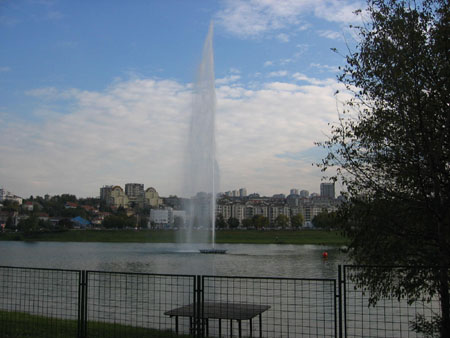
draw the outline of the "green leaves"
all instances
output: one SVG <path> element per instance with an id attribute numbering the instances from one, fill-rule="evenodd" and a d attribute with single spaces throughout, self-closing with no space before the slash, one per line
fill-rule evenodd
<path id="1" fill-rule="evenodd" d="M 450 266 L 450 55 L 449 3 L 442 0 L 407 1 L 393 0 L 368 0 L 366 16 L 369 20 L 365 25 L 355 28 L 360 40 L 355 51 L 346 56 L 347 63 L 338 78 L 353 95 L 346 103 L 338 123 L 331 127 L 331 138 L 318 144 L 328 150 L 328 154 L 319 165 L 323 171 L 333 167 L 336 173 L 331 179 L 339 180 L 347 190 L 349 198 L 338 213 L 338 221 L 351 241 L 352 257 L 356 263 L 440 267 L 424 275 L 420 270 L 396 271 L 395 277 L 384 273 L 362 273 L 355 277 L 370 290 L 373 302 L 385 294 L 413 297 L 440 293 L 442 320 L 434 321 L 441 324 L 441 337 L 450 336 L 450 304 L 448 270 Z"/>

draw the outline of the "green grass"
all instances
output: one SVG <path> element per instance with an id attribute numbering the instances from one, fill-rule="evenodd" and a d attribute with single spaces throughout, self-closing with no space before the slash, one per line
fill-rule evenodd
<path id="1" fill-rule="evenodd" d="M 77 337 L 78 328 L 76 320 L 60 319 L 18 312 L 0 311 L 0 336 L 7 338 L 42 338 L 46 337 L 59 338 Z M 170 331 L 165 331 L 135 327 L 127 325 L 98 322 L 93 322 L 89 321 L 87 324 L 88 331 L 88 337 L 112 337 L 143 338 L 158 337 L 162 338 L 185 337 L 190 337 L 187 335 L 178 335 Z"/>
<path id="2" fill-rule="evenodd" d="M 72 230 L 64 232 L 47 232 L 31 234 L 26 236 L 18 233 L 0 233 L 0 240 L 52 241 L 67 242 L 115 242 L 154 243 L 177 243 L 178 231 L 167 230 Z M 251 230 L 221 230 L 216 232 L 216 243 L 223 243 L 262 244 L 312 244 L 335 245 L 346 245 L 349 241 L 338 231 L 312 230 L 288 231 L 290 230 L 269 230 L 265 231 Z M 201 238 L 205 238 L 203 231 L 194 231 L 193 236 L 194 242 L 201 242 Z"/>

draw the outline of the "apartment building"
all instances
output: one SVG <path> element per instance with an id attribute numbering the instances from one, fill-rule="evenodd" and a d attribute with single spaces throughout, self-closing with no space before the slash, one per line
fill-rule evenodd
<path id="1" fill-rule="evenodd" d="M 0 188 L 0 203 L 7 200 L 13 201 L 17 202 L 20 206 L 22 204 L 23 200 L 22 198 L 2 188 Z"/>
<path id="2" fill-rule="evenodd" d="M 321 183 L 320 186 L 320 196 L 323 197 L 327 197 L 333 199 L 335 198 L 335 183 Z"/>
<path id="3" fill-rule="evenodd" d="M 157 208 L 163 204 L 163 202 L 155 188 L 151 187 L 144 191 L 144 184 L 136 183 L 127 183 L 124 191 L 120 186 L 106 185 L 100 188 L 100 199 L 106 202 L 107 205 L 115 208 L 122 207 L 128 208 L 129 207 L 144 207 L 149 206 L 153 208 Z"/>
<path id="4" fill-rule="evenodd" d="M 279 215 L 284 215 L 289 218 L 300 213 L 304 216 L 304 226 L 312 226 L 312 220 L 315 216 L 324 211 L 330 212 L 337 210 L 340 200 L 315 195 L 309 198 L 303 198 L 298 195 L 289 195 L 287 198 L 283 199 L 276 195 L 276 198 L 260 197 L 247 200 L 224 197 L 218 200 L 216 206 L 216 215 L 221 213 L 226 221 L 231 217 L 238 219 L 241 225 L 244 219 L 250 219 L 257 215 L 261 215 L 269 219 L 269 223 L 273 224 Z"/>

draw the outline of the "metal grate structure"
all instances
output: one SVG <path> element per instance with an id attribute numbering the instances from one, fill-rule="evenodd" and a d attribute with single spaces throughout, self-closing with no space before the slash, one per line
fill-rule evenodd
<path id="1" fill-rule="evenodd" d="M 436 295 L 429 295 L 430 288 L 436 287 L 435 283 L 437 270 L 433 268 L 340 266 L 337 279 L 309 279 L 248 277 L 176 275 L 26 268 L 20 267 L 0 267 L 0 337 L 50 337 L 54 338 L 117 337 L 135 338 L 150 337 L 271 337 L 422 337 L 411 328 L 418 318 L 429 320 L 440 316 L 440 301 Z M 383 287 L 375 305 L 370 302 L 374 292 L 361 281 L 361 275 L 376 276 L 388 285 Z M 410 286 L 419 286 L 421 291 L 412 294 L 405 291 Z"/>
<path id="2" fill-rule="evenodd" d="M 430 281 L 427 277 L 431 269 L 426 268 L 400 267 L 391 267 L 343 266 L 344 300 L 343 308 L 344 316 L 343 320 L 345 337 L 424 337 L 413 330 L 413 323 L 420 317 L 430 320 L 436 315 L 440 315 L 440 305 L 438 296 L 430 297 L 427 293 L 410 295 L 404 290 L 405 285 L 398 285 L 400 280 L 424 286 Z M 382 293 L 375 304 L 371 304 L 372 291 L 367 287 L 361 286 L 357 278 L 361 273 L 370 274 L 386 281 L 389 286 L 377 291 Z M 421 270 L 420 279 L 415 281 L 407 276 L 417 276 L 417 269 Z"/>
<path id="3" fill-rule="evenodd" d="M 87 300 L 86 304 L 87 336 L 92 337 L 126 337 L 130 336 L 143 337 L 168 337 L 168 331 L 175 331 L 173 320 L 163 314 L 171 309 L 194 302 L 194 297 L 197 277 L 184 275 L 165 275 L 134 273 L 126 273 L 87 271 Z M 183 334 L 189 334 L 192 329 L 189 320 L 185 318 L 178 321 L 178 333 Z"/>
<path id="4" fill-rule="evenodd" d="M 207 276 L 202 276 L 202 304 L 232 304 L 235 312 L 218 319 L 208 320 L 207 332 L 206 336 L 247 337 L 251 336 L 258 337 L 333 337 L 337 336 L 336 287 L 336 281 L 332 279 L 300 279 L 278 278 L 229 277 Z M 225 312 L 230 310 L 224 305 Z"/>
<path id="5" fill-rule="evenodd" d="M 39 336 L 41 331 L 47 337 L 76 337 L 81 334 L 79 325 L 80 321 L 79 304 L 80 287 L 79 283 L 80 277 L 80 271 L 49 269 L 42 269 L 11 267 L 0 267 L 0 332 L 3 337 L 32 337 Z"/>

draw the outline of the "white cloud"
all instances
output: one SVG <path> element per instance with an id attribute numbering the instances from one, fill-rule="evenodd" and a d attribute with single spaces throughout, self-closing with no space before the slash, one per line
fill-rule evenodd
<path id="1" fill-rule="evenodd" d="M 273 65 L 273 61 L 268 61 L 264 62 L 264 67 L 272 66 Z"/>
<path id="2" fill-rule="evenodd" d="M 314 9 L 315 15 L 320 18 L 324 19 L 331 22 L 345 23 L 349 23 L 356 22 L 360 20 L 354 13 L 357 9 L 363 9 L 365 6 L 362 1 L 353 1 L 331 0 L 326 1 L 318 1 Z"/>
<path id="3" fill-rule="evenodd" d="M 181 168 L 190 115 L 190 85 L 166 80 L 134 79 L 129 81 L 116 82 L 104 91 L 97 92 L 74 89 L 65 91 L 49 88 L 35 89 L 27 92 L 37 98 L 44 97 L 43 107 L 51 99 L 71 101 L 69 112 L 61 114 L 56 110 L 36 122 L 19 120 L 14 114 L 4 113 L 0 116 L 0 158 L 8 159 L 0 165 L 0 177 L 9 184 L 8 189 L 22 195 L 69 192 L 82 196 L 98 195 L 98 189 L 105 184 L 124 184 L 128 182 L 141 182 L 147 186 L 153 186 L 164 196 L 181 193 Z M 314 192 L 318 190 L 321 174 L 308 160 L 294 159 L 282 154 L 295 154 L 312 147 L 314 141 L 322 140 L 329 127 L 327 123 L 337 118 L 334 93 L 339 86 L 335 81 L 320 81 L 296 74 L 296 78 L 307 83 L 269 82 L 257 87 L 251 88 L 236 84 L 219 83 L 217 90 L 217 134 L 218 160 L 221 167 L 222 191 L 244 186 L 250 191 L 255 191 L 268 195 L 279 192 L 287 192 L 290 187 L 302 187 Z M 37 111 L 41 104 L 36 103 Z"/>
<path id="4" fill-rule="evenodd" d="M 38 88 L 27 91 L 26 92 L 25 94 L 37 97 L 55 99 L 61 95 L 60 91 L 54 87 L 45 87 L 41 88 Z"/>
<path id="5" fill-rule="evenodd" d="M 339 70 L 338 66 L 323 65 L 318 63 L 311 63 L 310 65 L 311 67 L 319 69 L 321 71 L 331 72 L 335 73 L 339 72 Z"/>
<path id="6" fill-rule="evenodd" d="M 2 66 L 4 67 L 0 67 L 0 73 L 3 72 L 7 72 L 11 71 L 11 68 L 6 66 Z"/>
<path id="7" fill-rule="evenodd" d="M 20 191 L 35 191 L 52 193 L 71 192 L 83 195 L 96 195 L 100 186 L 104 184 L 123 184 L 129 181 L 141 181 L 151 185 L 155 182 L 165 182 L 159 187 L 168 190 L 176 190 L 179 167 L 175 154 L 180 155 L 183 151 L 182 146 L 189 114 L 190 95 L 187 87 L 171 81 L 136 80 L 118 83 L 103 92 L 95 92 L 72 90 L 58 93 L 54 88 L 38 89 L 28 92 L 36 96 L 42 95 L 48 101 L 49 95 L 56 99 L 68 99 L 75 100 L 77 104 L 69 114 L 53 114 L 51 119 L 40 122 L 28 122 L 11 119 L 0 127 L 2 143 L 0 154 L 9 160 L 0 168 L 0 174 L 9 184 L 21 186 Z"/>
<path id="8" fill-rule="evenodd" d="M 342 33 L 330 30 L 322 30 L 318 31 L 319 36 L 334 40 L 343 40 L 344 37 Z"/>
<path id="9" fill-rule="evenodd" d="M 289 36 L 288 35 L 284 33 L 281 33 L 277 35 L 277 39 L 282 42 L 285 43 L 289 42 L 290 40 Z"/>
<path id="10" fill-rule="evenodd" d="M 234 0 L 223 0 L 223 9 L 216 14 L 217 21 L 226 28 L 229 32 L 242 37 L 253 37 L 270 30 L 279 29 L 283 28 L 289 25 L 300 23 L 298 16 L 302 11 L 312 0 L 301 1 L 291 0 L 252 0 L 248 1 Z"/>
<path id="11" fill-rule="evenodd" d="M 270 72 L 268 75 L 268 77 L 284 77 L 288 75 L 288 72 L 285 70 L 279 70 L 281 71 Z"/>
<path id="12" fill-rule="evenodd" d="M 222 170 L 223 191 L 246 185 L 248 191 L 256 191 L 268 195 L 278 192 L 287 193 L 289 188 L 300 187 L 317 192 L 321 173 L 311 165 L 311 159 L 294 159 L 281 156 L 290 152 L 294 153 L 313 148 L 313 142 L 323 139 L 328 130 L 327 122 L 337 119 L 336 102 L 333 94 L 339 86 L 336 82 L 320 86 L 309 85 L 305 86 L 281 82 L 266 83 L 262 88 L 249 91 L 242 88 L 241 95 L 231 97 L 219 87 L 218 92 L 219 113 L 218 120 L 218 152 Z"/>
<path id="13" fill-rule="evenodd" d="M 301 82 L 305 82 L 316 86 L 327 86 L 331 85 L 336 82 L 336 80 L 331 78 L 329 79 L 321 80 L 314 78 L 309 77 L 301 73 L 296 72 L 291 76 L 296 80 Z"/>
<path id="14" fill-rule="evenodd" d="M 344 23 L 355 22 L 357 19 L 353 13 L 356 9 L 363 7 L 361 1 L 341 0 L 234 0 L 222 0 L 222 8 L 216 15 L 216 21 L 221 25 L 229 32 L 242 38 L 247 38 L 256 37 L 269 32 L 287 28 L 291 28 L 296 27 L 299 31 L 307 29 L 310 23 L 306 23 L 304 17 L 312 15 L 330 22 Z M 285 42 L 290 38 L 284 32 L 275 36 Z"/>
<path id="15" fill-rule="evenodd" d="M 230 68 L 230 73 L 236 74 L 240 74 L 241 72 L 239 69 L 235 68 Z"/>
<path id="16" fill-rule="evenodd" d="M 220 85 L 227 84 L 235 82 L 241 78 L 241 76 L 239 75 L 231 75 L 223 78 L 217 79 L 216 78 L 216 82 L 215 80 L 216 85 Z"/>

